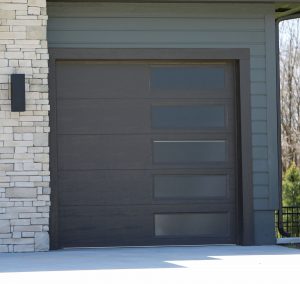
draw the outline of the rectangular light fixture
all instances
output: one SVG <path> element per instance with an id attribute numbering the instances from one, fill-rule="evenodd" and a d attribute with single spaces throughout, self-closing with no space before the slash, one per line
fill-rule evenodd
<path id="1" fill-rule="evenodd" d="M 12 74 L 11 77 L 11 111 L 14 112 L 23 112 L 26 110 L 25 103 L 25 74 Z"/>

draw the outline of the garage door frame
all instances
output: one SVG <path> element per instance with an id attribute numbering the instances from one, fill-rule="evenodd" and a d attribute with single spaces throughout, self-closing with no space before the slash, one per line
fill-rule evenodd
<path id="1" fill-rule="evenodd" d="M 254 245 L 253 204 L 252 167 L 251 119 L 250 94 L 250 50 L 246 48 L 210 49 L 145 49 L 141 48 L 123 49 L 80 49 L 50 48 L 49 72 L 50 114 L 50 151 L 51 199 L 50 222 L 50 245 L 51 249 L 60 249 L 59 236 L 59 204 L 57 184 L 58 160 L 56 124 L 56 80 L 55 75 L 56 61 L 61 60 L 158 60 L 233 60 L 235 63 L 236 75 L 236 106 L 237 120 L 236 124 L 237 136 L 237 170 L 236 174 L 238 178 L 237 183 L 238 193 L 237 191 L 236 206 L 238 219 L 237 222 L 237 243 L 243 245 Z"/>

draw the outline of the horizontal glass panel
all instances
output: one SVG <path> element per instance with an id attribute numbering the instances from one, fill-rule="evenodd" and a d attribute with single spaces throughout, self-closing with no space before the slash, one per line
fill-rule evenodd
<path id="1" fill-rule="evenodd" d="M 159 163 L 188 163 L 211 162 L 224 162 L 226 159 L 226 141 L 222 140 L 206 141 L 201 141 L 194 140 L 190 141 L 154 141 L 154 150 L 153 156 L 154 162 Z"/>
<path id="2" fill-rule="evenodd" d="M 220 89 L 224 88 L 225 84 L 225 72 L 224 67 L 218 67 L 214 66 L 210 67 L 206 66 L 171 66 L 165 67 L 152 67 L 150 73 L 150 86 L 151 90 L 177 90 L 181 91 L 184 90 L 188 91 L 207 90 L 213 90 Z"/>
<path id="3" fill-rule="evenodd" d="M 155 236 L 179 236 L 181 237 L 186 236 L 205 236 L 224 237 L 229 235 L 229 218 L 228 213 L 176 213 L 172 214 L 155 214 Z"/>
<path id="4" fill-rule="evenodd" d="M 156 175 L 154 178 L 154 196 L 157 198 L 169 198 L 173 199 L 186 198 L 215 198 L 226 197 L 228 184 L 226 175 Z"/>
<path id="5" fill-rule="evenodd" d="M 160 128 L 167 129 L 165 128 L 190 129 L 213 128 L 221 128 L 225 126 L 225 107 L 220 105 L 202 105 L 198 106 L 152 106 L 152 128 Z"/>

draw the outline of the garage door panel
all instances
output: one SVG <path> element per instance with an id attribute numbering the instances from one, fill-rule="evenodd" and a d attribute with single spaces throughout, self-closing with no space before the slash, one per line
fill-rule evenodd
<path id="1" fill-rule="evenodd" d="M 212 131 L 230 132 L 229 125 L 233 119 L 232 114 L 231 102 L 219 100 L 211 101 L 180 101 L 171 103 L 166 101 L 144 100 L 136 100 L 132 101 L 124 100 L 87 100 L 61 100 L 57 108 L 58 116 L 58 134 L 103 134 L 120 133 L 124 134 L 129 133 L 133 134 L 140 133 L 145 133 L 168 131 Z"/>
<path id="2" fill-rule="evenodd" d="M 62 206 L 69 205 L 91 205 L 126 204 L 146 204 L 152 201 L 152 177 L 151 172 L 137 171 L 68 171 L 62 173 L 59 177 L 58 182 L 58 186 L 61 190 Z"/>
<path id="3" fill-rule="evenodd" d="M 58 108 L 59 125 L 58 132 L 65 134 L 89 134 L 132 133 L 138 133 L 142 131 L 149 131 L 150 127 L 150 111 L 151 105 L 146 102 L 139 102 L 117 101 L 109 102 L 101 100 L 62 100 Z"/>
<path id="4" fill-rule="evenodd" d="M 153 217 L 150 215 L 145 215 L 145 209 L 135 207 L 134 210 L 126 207 L 93 206 L 89 207 L 85 206 L 79 207 L 70 207 L 62 208 L 62 213 L 61 211 L 63 221 L 61 225 L 61 231 L 62 241 L 63 243 L 65 238 L 67 244 L 77 242 L 81 245 L 87 243 L 93 243 L 97 245 L 105 243 L 121 244 L 125 242 L 129 239 L 143 239 L 152 235 Z M 101 226 L 95 226 L 95 224 L 101 224 Z"/>
<path id="5" fill-rule="evenodd" d="M 145 65 L 134 65 L 100 64 L 95 61 L 73 61 L 68 62 L 59 60 L 56 66 L 57 78 L 57 97 L 67 99 L 106 98 L 147 97 L 149 92 L 148 89 L 148 67 Z"/>
<path id="6" fill-rule="evenodd" d="M 232 83 L 232 64 L 216 64 L 215 66 L 210 64 L 195 65 L 194 63 L 182 63 L 178 65 L 166 66 L 145 65 L 140 62 L 136 62 L 136 64 L 113 62 L 109 64 L 102 61 L 57 61 L 56 69 L 57 75 L 57 97 L 66 99 L 125 98 L 231 98 L 234 91 Z M 209 75 L 213 73 L 215 69 L 219 79 L 211 80 Z M 181 73 L 185 74 L 188 73 L 192 76 L 182 76 Z M 159 78 L 160 73 L 166 77 Z M 196 69 L 196 73 L 190 70 Z M 174 72 L 175 68 L 178 72 Z"/>
<path id="7" fill-rule="evenodd" d="M 174 171 L 166 171 L 64 171 L 59 174 L 58 183 L 59 193 L 62 206 L 84 205 L 141 204 L 174 204 L 200 202 L 229 203 L 234 201 L 234 176 L 228 172 L 196 172 L 192 174 L 190 170 Z"/>
<path id="8" fill-rule="evenodd" d="M 215 136 L 213 140 L 209 140 L 206 135 L 167 135 L 163 136 L 149 135 L 60 135 L 58 138 L 58 148 L 59 156 L 58 163 L 59 169 L 68 169 L 72 170 L 81 169 L 85 170 L 98 169 L 149 169 L 155 167 L 177 167 L 182 168 L 187 167 L 230 167 L 234 159 L 232 147 L 228 147 L 231 143 L 230 137 Z"/>
<path id="9" fill-rule="evenodd" d="M 86 170 L 97 169 L 142 169 L 151 167 L 152 156 L 151 153 L 151 140 L 149 137 L 140 135 L 77 135 L 64 135 L 59 137 L 58 141 L 59 155 L 59 169 L 82 169 Z"/>
<path id="10" fill-rule="evenodd" d="M 169 207 L 163 206 L 93 206 L 61 207 L 61 213 L 63 221 L 61 227 L 62 242 L 66 241 L 67 245 L 78 242 L 82 245 L 86 243 L 98 245 L 103 244 L 125 245 L 134 242 L 138 244 L 146 240 L 148 244 L 161 243 L 161 239 L 172 239 L 179 243 L 189 238 L 194 237 L 195 239 L 189 241 L 199 242 L 200 237 L 220 238 L 232 241 L 233 220 L 234 212 L 229 211 L 227 206 L 216 206 L 214 213 L 206 206 L 193 205 L 189 207 L 188 213 L 185 206 Z M 202 223 L 202 226 L 197 226 L 196 230 L 192 229 L 195 222 Z M 185 234 L 180 228 L 184 222 L 187 230 Z M 222 230 L 218 230 L 219 222 L 226 222 L 222 224 Z M 101 224 L 101 226 L 95 226 L 95 222 Z M 209 209 L 209 213 L 205 211 Z"/>

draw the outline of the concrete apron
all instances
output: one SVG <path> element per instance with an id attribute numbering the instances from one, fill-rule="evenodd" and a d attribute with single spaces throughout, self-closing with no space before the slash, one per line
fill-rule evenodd
<path id="1" fill-rule="evenodd" d="M 259 283 L 287 283 L 291 280 L 295 283 L 299 281 L 300 261 L 300 250 L 277 246 L 254 246 L 250 247 L 234 246 L 190 246 L 186 247 L 146 247 L 132 248 L 103 248 L 71 249 L 38 253 L 26 253 L 0 254 L 0 284 L 13 283 L 82 283 L 88 284 L 93 283 L 128 283 L 132 284 L 163 283 L 231 283 Z"/>

